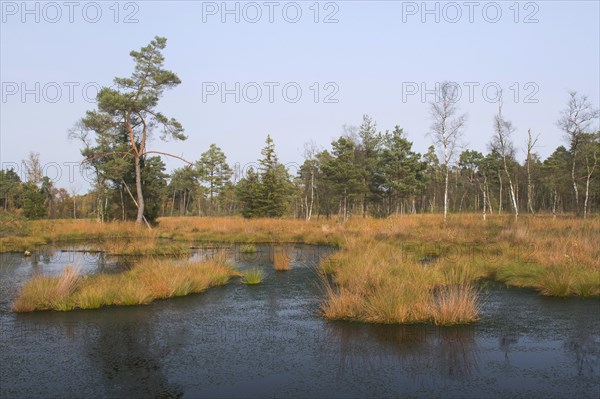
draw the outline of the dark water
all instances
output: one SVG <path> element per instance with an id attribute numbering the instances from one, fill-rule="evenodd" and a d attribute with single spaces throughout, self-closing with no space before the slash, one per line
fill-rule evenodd
<path id="1" fill-rule="evenodd" d="M 145 306 L 69 312 L 46 312 L 19 315 L 9 312 L 10 302 L 19 285 L 33 273 L 59 273 L 67 263 L 76 263 L 86 272 L 117 272 L 130 266 L 128 261 L 70 252 L 50 252 L 41 257 L 24 258 L 17 254 L 2 254 L 0 273 L 0 398 L 126 397 L 130 398 L 217 397 L 540 397 L 600 398 L 600 299 L 543 298 L 530 291 L 489 283 L 484 289 L 485 303 L 481 322 L 468 327 L 438 328 L 431 326 L 387 326 L 325 321 L 319 317 L 320 291 L 314 271 L 314 263 L 330 250 L 321 247 L 293 246 L 293 270 L 283 273 L 273 271 L 264 246 L 257 255 L 232 254 L 241 270 L 251 266 L 265 267 L 266 276 L 262 284 L 248 287 L 233 280 L 228 286 L 211 289 L 199 295 L 161 301 Z M 194 257 L 211 256 L 203 252 Z"/>

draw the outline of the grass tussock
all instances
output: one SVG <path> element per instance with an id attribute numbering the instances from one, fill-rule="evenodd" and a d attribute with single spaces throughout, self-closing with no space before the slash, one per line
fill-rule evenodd
<path id="1" fill-rule="evenodd" d="M 60 275 L 55 277 L 38 275 L 33 277 L 20 289 L 12 308 L 17 312 L 29 312 L 39 310 L 53 310 L 64 311 L 76 309 L 96 309 L 104 306 L 121 305 L 136 305 L 149 303 L 156 299 L 168 298 L 202 292 L 208 288 L 225 284 L 231 276 L 238 275 L 230 266 L 219 260 L 181 264 L 173 260 L 160 260 L 155 259 L 143 261 L 132 269 L 120 274 L 104 274 L 81 276 L 78 270 L 69 267 Z"/>
<path id="2" fill-rule="evenodd" d="M 274 270 L 279 271 L 287 271 L 291 270 L 292 266 L 291 261 L 290 254 L 286 252 L 284 248 L 275 248 L 273 255 L 273 264 Z"/>
<path id="3" fill-rule="evenodd" d="M 364 307 L 363 299 L 359 294 L 348 288 L 340 287 L 337 289 L 331 284 L 325 284 L 326 296 L 326 300 L 322 305 L 323 316 L 328 319 L 349 320 L 358 320 L 363 312 L 362 311 L 363 305 Z"/>
<path id="4" fill-rule="evenodd" d="M 331 319 L 341 319 L 390 324 L 423 323 L 433 323 L 446 325 L 468 323 L 478 319 L 478 295 L 469 281 L 475 273 L 464 271 L 459 272 L 442 264 L 434 266 L 424 266 L 417 261 L 421 254 L 405 254 L 399 247 L 375 241 L 366 244 L 358 241 L 347 241 L 343 250 L 328 258 L 323 275 L 326 299 L 322 305 L 324 317 Z"/>
<path id="5" fill-rule="evenodd" d="M 449 325 L 470 323 L 477 320 L 480 309 L 478 292 L 472 283 L 464 282 L 463 283 L 444 286 L 438 289 L 436 293 L 432 313 L 434 323 L 438 325 Z"/>
<path id="6" fill-rule="evenodd" d="M 79 269 L 67 266 L 61 275 L 57 277 L 50 277 L 39 275 L 34 276 L 22 287 L 17 300 L 14 305 L 14 310 L 18 312 L 29 312 L 40 309 L 52 309 L 64 311 L 73 309 L 71 298 L 82 280 Z"/>
<path id="7" fill-rule="evenodd" d="M 256 253 L 257 251 L 257 246 L 251 243 L 247 243 L 249 244 L 244 244 L 240 246 L 240 252 L 249 254 Z"/>
<path id="8" fill-rule="evenodd" d="M 256 268 L 252 268 L 242 273 L 242 277 L 241 282 L 243 284 L 251 285 L 260 284 L 262 281 L 264 277 L 264 273 L 262 269 Z"/>

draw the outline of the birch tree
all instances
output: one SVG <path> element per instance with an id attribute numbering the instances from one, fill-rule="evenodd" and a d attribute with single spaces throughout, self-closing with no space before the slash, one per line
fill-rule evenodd
<path id="1" fill-rule="evenodd" d="M 316 175 L 318 171 L 318 167 L 319 161 L 316 155 L 319 153 L 319 149 L 315 142 L 313 141 L 304 144 L 304 157 L 305 161 L 300 170 L 301 177 L 303 177 L 305 189 L 303 197 L 305 212 L 305 218 L 308 222 L 311 219 L 315 202 L 316 179 Z"/>
<path id="2" fill-rule="evenodd" d="M 444 224 L 447 220 L 449 171 L 451 166 L 456 163 L 456 160 L 461 143 L 461 138 L 463 134 L 467 116 L 466 114 L 459 114 L 459 110 L 456 103 L 458 95 L 457 86 L 449 82 L 442 82 L 436 89 L 436 100 L 430 103 L 430 113 L 432 121 L 430 132 L 434 145 L 438 151 L 444 175 L 444 191 L 443 206 Z"/>
<path id="3" fill-rule="evenodd" d="M 519 214 L 517 201 L 515 191 L 515 187 L 513 183 L 513 178 L 509 172 L 508 161 L 514 159 L 514 148 L 511 137 L 515 130 L 511 122 L 505 119 L 502 114 L 502 100 L 500 100 L 498 112 L 494 118 L 494 128 L 495 132 L 490 145 L 492 151 L 496 151 L 499 155 L 501 159 L 501 164 L 509 185 L 509 191 L 511 203 L 515 217 L 515 219 L 518 219 Z"/>
<path id="4" fill-rule="evenodd" d="M 579 94 L 575 91 L 569 92 L 569 99 L 566 107 L 562 112 L 557 124 L 563 131 L 566 139 L 570 146 L 571 160 L 571 183 L 573 188 L 575 203 L 576 213 L 580 215 L 579 194 L 576 172 L 582 134 L 588 132 L 592 124 L 600 115 L 600 111 L 594 108 L 587 96 Z"/>
<path id="5" fill-rule="evenodd" d="M 581 138 L 581 148 L 582 158 L 584 159 L 585 173 L 585 193 L 584 202 L 583 217 L 587 218 L 589 207 L 590 185 L 600 159 L 600 132 L 593 134 L 583 134 Z"/>
<path id="6" fill-rule="evenodd" d="M 528 129 L 527 147 L 526 156 L 527 185 L 527 210 L 532 214 L 534 214 L 533 199 L 533 186 L 531 176 L 531 164 L 534 158 L 533 151 L 536 145 L 539 138 L 539 134 L 534 137 L 532 136 L 531 129 Z"/>

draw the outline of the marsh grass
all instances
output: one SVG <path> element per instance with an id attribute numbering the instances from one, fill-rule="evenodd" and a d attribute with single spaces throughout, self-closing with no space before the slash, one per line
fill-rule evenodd
<path id="1" fill-rule="evenodd" d="M 51 220 L 45 220 L 29 221 L 15 234 L 0 238 L 0 252 L 21 252 L 25 250 L 32 250 L 36 246 L 57 243 L 76 242 L 80 241 L 91 242 L 103 241 L 114 242 L 124 239 L 129 240 L 137 239 L 142 240 L 154 239 L 158 237 L 158 232 L 154 230 L 141 229 L 132 222 L 122 222 L 100 223 L 94 220 L 84 219 L 73 220 L 69 219 L 55 219 Z"/>
<path id="2" fill-rule="evenodd" d="M 22 287 L 17 300 L 14 305 L 14 310 L 18 312 L 28 312 L 40 309 L 52 309 L 64 311 L 73 309 L 74 305 L 71 297 L 76 290 L 81 280 L 80 269 L 67 266 L 61 275 L 54 277 L 50 277 L 39 275 L 34 276 Z"/>
<path id="3" fill-rule="evenodd" d="M 9 236 L 5 237 L 0 237 L 0 253 L 13 252 L 21 252 L 30 251 L 37 247 L 38 247 L 47 243 L 45 239 L 39 237 L 19 236 Z"/>
<path id="4" fill-rule="evenodd" d="M 92 245 L 92 250 L 105 252 L 112 255 L 150 256 L 182 256 L 190 253 L 190 247 L 182 243 L 166 242 L 161 240 L 149 239 L 131 239 L 127 238 L 113 240 L 103 239 Z"/>
<path id="5" fill-rule="evenodd" d="M 437 289 L 433 306 L 432 311 L 433 322 L 438 325 L 468 324 L 479 319 L 480 303 L 478 290 L 471 282 L 464 282 L 462 283 L 443 286 Z"/>
<path id="6" fill-rule="evenodd" d="M 256 253 L 257 251 L 257 246 L 251 243 L 247 243 L 249 244 L 242 244 L 239 249 L 241 253 L 250 254 Z"/>
<path id="7" fill-rule="evenodd" d="M 336 320 L 359 320 L 362 314 L 362 308 L 364 305 L 363 298 L 352 290 L 344 287 L 337 288 L 329 283 L 325 283 L 326 299 L 321 306 L 324 318 Z"/>
<path id="8" fill-rule="evenodd" d="M 29 312 L 39 310 L 54 310 L 63 311 L 75 309 L 92 309 L 114 305 L 130 305 L 147 304 L 154 300 L 179 296 L 202 292 L 210 287 L 222 285 L 228 282 L 230 277 L 238 275 L 230 266 L 219 260 L 213 260 L 202 262 L 190 262 L 182 264 L 173 260 L 145 259 L 128 271 L 118 274 L 102 274 L 81 276 L 78 270 L 68 266 L 61 275 L 55 277 L 38 275 L 33 277 L 21 287 L 13 306 L 15 312 Z"/>
<path id="9" fill-rule="evenodd" d="M 93 221 L 38 221 L 21 223 L 14 233 L 0 238 L 0 250 L 32 250 L 31 245 L 74 240 L 82 240 L 114 253 L 159 254 L 175 254 L 187 251 L 184 242 L 223 243 L 254 242 L 322 244 L 339 247 L 338 252 L 321 261 L 320 268 L 330 284 L 325 290 L 325 300 L 322 306 L 324 317 L 386 323 L 432 322 L 453 324 L 473 320 L 474 311 L 459 311 L 470 308 L 477 309 L 472 300 L 478 295 L 476 288 L 478 279 L 496 279 L 508 285 L 531 288 L 543 295 L 560 296 L 600 296 L 600 224 L 597 215 L 586 220 L 567 217 L 554 219 L 548 215 L 522 216 L 516 223 L 510 215 L 489 215 L 485 222 L 477 214 L 450 214 L 446 225 L 439 214 L 396 215 L 383 219 L 356 217 L 344 223 L 324 218 L 307 221 L 296 219 L 262 219 L 187 217 L 160 218 L 158 227 L 151 230 L 139 229 L 132 223 L 97 223 Z M 124 280 L 122 287 L 99 291 L 94 284 L 84 291 L 80 289 L 88 284 L 87 278 L 82 278 L 75 293 L 68 297 L 75 298 L 73 306 L 103 306 L 107 303 L 146 303 L 155 296 L 146 296 L 139 286 Z M 192 283 L 172 283 L 179 286 L 173 291 L 165 276 L 154 274 L 146 284 L 151 285 L 159 297 L 182 295 L 195 289 Z M 41 280 L 39 290 L 52 291 L 51 283 Z M 423 259 L 436 260 L 422 263 Z"/>
<path id="10" fill-rule="evenodd" d="M 290 255 L 283 247 L 275 247 L 273 254 L 273 264 L 274 270 L 279 271 L 289 271 L 292 267 Z"/>
<path id="11" fill-rule="evenodd" d="M 261 283 L 264 277 L 264 273 L 262 269 L 256 268 L 252 268 L 242 273 L 242 277 L 241 282 L 242 284 L 253 285 Z"/>
<path id="12" fill-rule="evenodd" d="M 373 241 L 367 243 L 352 239 L 347 239 L 343 250 L 330 257 L 325 267 L 324 276 L 328 273 L 332 273 L 335 286 L 328 284 L 325 289 L 326 299 L 322 306 L 324 317 L 332 319 L 345 319 L 381 323 L 407 323 L 424 322 L 431 319 L 429 313 L 431 298 L 430 289 L 439 278 L 435 270 L 422 267 L 418 262 L 404 256 L 398 247 L 381 242 Z"/>
<path id="13" fill-rule="evenodd" d="M 334 253 L 322 258 L 318 266 L 319 271 L 325 275 L 333 275 L 337 268 L 337 264 L 340 260 L 338 254 Z"/>

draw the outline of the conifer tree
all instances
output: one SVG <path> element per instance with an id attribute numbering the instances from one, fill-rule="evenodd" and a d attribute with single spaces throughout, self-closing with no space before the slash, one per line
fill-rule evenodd
<path id="1" fill-rule="evenodd" d="M 217 196 L 220 196 L 225 188 L 226 183 L 230 180 L 232 173 L 231 169 L 227 163 L 227 158 L 221 149 L 215 144 L 211 144 L 208 150 L 202 154 L 200 159 L 196 165 L 200 177 L 200 181 L 206 185 L 210 209 L 209 214 L 215 214 L 215 200 Z"/>
<path id="2" fill-rule="evenodd" d="M 241 213 L 246 218 L 254 218 L 262 216 L 261 211 L 261 187 L 258 174 L 254 170 L 253 168 L 249 168 L 246 174 L 246 176 L 239 181 L 236 187 L 236 194 L 242 206 Z"/>
<path id="3" fill-rule="evenodd" d="M 267 217 L 281 217 L 286 213 L 291 193 L 293 189 L 289 174 L 283 165 L 279 163 L 272 138 L 268 135 L 266 141 L 266 145 L 261 152 L 263 158 L 259 161 L 260 167 L 260 180 L 259 215 Z"/>

